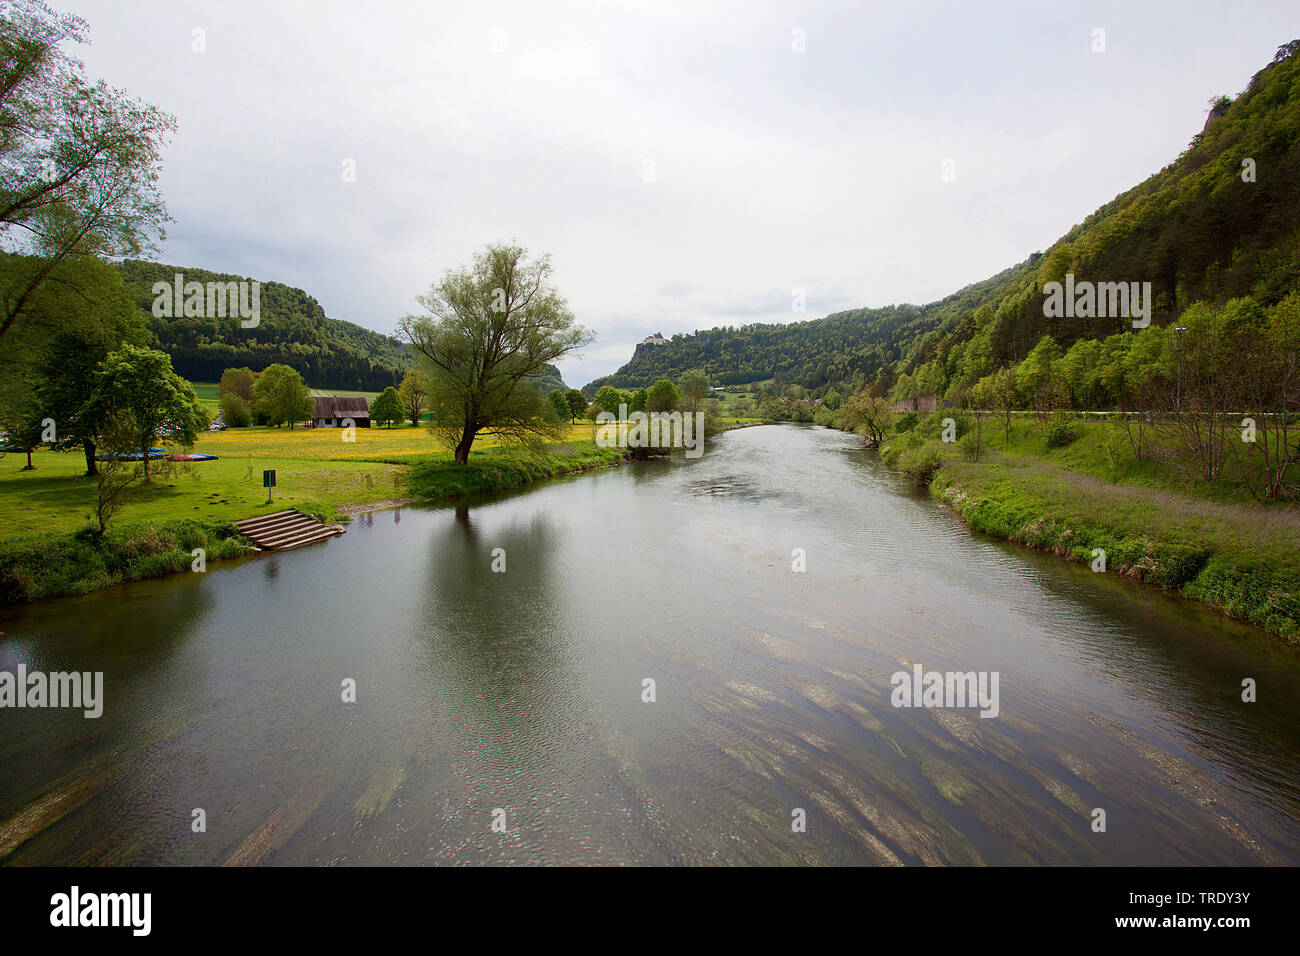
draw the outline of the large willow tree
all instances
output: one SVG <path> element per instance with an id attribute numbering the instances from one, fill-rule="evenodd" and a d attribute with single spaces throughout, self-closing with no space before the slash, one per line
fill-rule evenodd
<path id="1" fill-rule="evenodd" d="M 399 323 L 400 332 L 416 353 L 425 381 L 434 432 L 454 449 L 455 462 L 465 465 L 474 440 L 480 435 L 493 435 L 510 442 L 532 442 L 557 435 L 558 418 L 532 382 L 549 365 L 594 340 L 591 332 L 576 324 L 566 302 L 552 284 L 549 255 L 529 262 L 526 249 L 512 245 L 490 245 L 476 256 L 471 267 L 449 272 L 425 294 L 416 298 L 429 314 L 408 316 Z"/>
<path id="2" fill-rule="evenodd" d="M 87 42 L 87 25 L 77 16 L 55 11 L 39 0 L 10 0 L 0 4 L 0 250 L 29 254 L 6 272 L 0 287 L 0 338 L 11 332 L 17 320 L 33 309 L 37 291 L 49 281 L 69 282 L 76 271 L 65 268 L 69 262 L 86 257 L 133 257 L 155 249 L 168 218 L 158 185 L 163 144 L 176 127 L 173 117 L 100 81 L 89 82 L 80 61 L 64 50 L 65 45 Z"/>

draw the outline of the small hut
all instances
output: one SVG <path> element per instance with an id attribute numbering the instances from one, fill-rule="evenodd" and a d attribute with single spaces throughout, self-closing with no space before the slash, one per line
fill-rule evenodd
<path id="1" fill-rule="evenodd" d="M 351 423 L 357 427 L 370 428 L 370 415 L 368 401 L 363 397 L 331 397 L 314 397 L 315 408 L 313 420 L 314 427 L 343 427 L 345 419 L 351 419 Z"/>

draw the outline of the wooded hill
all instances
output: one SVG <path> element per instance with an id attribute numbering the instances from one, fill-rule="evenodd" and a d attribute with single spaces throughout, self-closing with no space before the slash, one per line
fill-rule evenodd
<path id="1" fill-rule="evenodd" d="M 186 282 L 217 283 L 252 281 L 245 277 L 129 259 L 117 266 L 130 292 L 135 296 L 162 350 L 170 354 L 176 372 L 193 381 L 216 382 L 226 368 L 247 366 L 257 372 L 276 362 L 294 367 L 312 387 L 375 391 L 398 384 L 412 360 L 403 343 L 394 338 L 327 316 L 318 301 L 303 290 L 272 281 L 260 283 L 260 320 L 256 328 L 241 328 L 239 316 L 228 313 L 226 317 L 156 317 L 153 312 L 155 282 L 173 283 L 176 273 L 182 273 Z"/>
<path id="2" fill-rule="evenodd" d="M 897 398 L 936 393 L 954 401 L 983 377 L 1024 358 L 1046 333 L 1064 350 L 1079 339 L 1099 339 L 1132 329 L 1124 318 L 1049 318 L 1044 315 L 1044 285 L 1072 273 L 1078 281 L 1152 283 L 1154 325 L 1166 325 L 1197 300 L 1216 305 L 1246 295 L 1265 307 L 1274 305 L 1300 284 L 1300 40 L 1281 47 L 1272 63 L 1256 74 L 1240 97 L 1213 100 L 1205 127 L 1173 163 L 1097 210 L 1041 254 L 937 303 L 854 310 L 807 322 L 712 329 L 694 336 L 675 335 L 667 346 L 639 346 L 632 360 L 611 377 L 589 385 L 586 392 L 607 381 L 621 388 L 638 387 L 699 367 L 723 385 L 774 378 L 815 388 L 831 383 L 883 380 Z"/>

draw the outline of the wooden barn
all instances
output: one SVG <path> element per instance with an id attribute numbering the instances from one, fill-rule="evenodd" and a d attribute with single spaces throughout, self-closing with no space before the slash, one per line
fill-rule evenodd
<path id="1" fill-rule="evenodd" d="M 370 415 L 368 401 L 363 397 L 314 397 L 315 408 L 313 421 L 314 427 L 344 427 L 344 419 L 350 419 L 355 427 L 370 428 Z"/>

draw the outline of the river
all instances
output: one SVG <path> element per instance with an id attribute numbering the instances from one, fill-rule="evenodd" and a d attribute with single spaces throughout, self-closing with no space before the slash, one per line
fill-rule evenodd
<path id="1" fill-rule="evenodd" d="M 362 515 L 343 536 L 319 545 L 0 613 L 0 670 L 103 671 L 106 703 L 98 720 L 70 710 L 0 710 L 0 860 L 9 864 L 426 864 L 430 863 L 865 864 L 1293 864 L 1300 861 L 1300 677 L 1296 652 L 1253 630 L 1156 591 L 969 533 L 952 515 L 903 483 L 852 435 L 808 426 L 768 426 L 719 435 L 701 459 L 652 460 L 546 483 L 526 492 Z M 973 708 L 893 707 L 891 676 L 919 664 L 928 670 L 998 673 L 997 716 Z M 1258 702 L 1241 701 L 1242 679 L 1256 680 Z"/>

